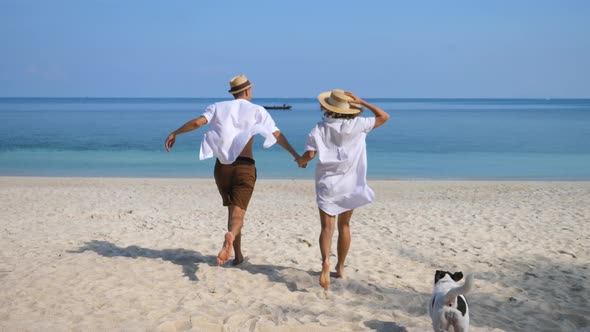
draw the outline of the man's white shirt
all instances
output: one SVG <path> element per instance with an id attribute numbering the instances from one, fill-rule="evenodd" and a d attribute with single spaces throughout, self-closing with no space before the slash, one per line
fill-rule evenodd
<path id="1" fill-rule="evenodd" d="M 276 139 L 273 133 L 279 130 L 269 113 L 261 106 L 252 103 L 244 99 L 235 99 L 235 100 L 219 102 L 208 106 L 202 116 L 206 118 L 209 125 L 200 147 L 200 160 L 217 157 L 222 164 L 232 164 L 240 154 L 252 136 L 259 134 L 265 138 L 263 145 L 266 149 L 276 143 Z"/>

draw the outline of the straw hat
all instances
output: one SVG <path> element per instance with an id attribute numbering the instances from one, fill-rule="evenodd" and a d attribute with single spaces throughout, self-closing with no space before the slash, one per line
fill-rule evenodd
<path id="1" fill-rule="evenodd" d="M 231 94 L 236 94 L 241 92 L 253 86 L 249 81 L 246 76 L 242 75 L 240 75 L 233 77 L 230 81 L 230 90 L 227 91 Z"/>
<path id="2" fill-rule="evenodd" d="M 345 94 L 344 90 L 337 89 L 327 92 L 323 92 L 318 96 L 318 100 L 323 107 L 328 110 L 335 113 L 346 114 L 355 114 L 360 113 L 362 109 L 361 105 L 355 103 L 351 103 L 353 99 Z"/>

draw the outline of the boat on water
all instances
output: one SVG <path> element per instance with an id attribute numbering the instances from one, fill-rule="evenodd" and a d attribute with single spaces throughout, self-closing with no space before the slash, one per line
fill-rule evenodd
<path id="1" fill-rule="evenodd" d="M 289 110 L 293 107 L 290 105 L 285 104 L 281 105 L 275 105 L 263 106 L 265 109 L 270 110 Z"/>

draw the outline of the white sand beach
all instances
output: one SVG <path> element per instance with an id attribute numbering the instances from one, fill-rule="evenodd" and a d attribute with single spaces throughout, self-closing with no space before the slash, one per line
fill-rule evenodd
<path id="1" fill-rule="evenodd" d="M 430 320 L 426 312 L 436 268 L 475 274 L 475 288 L 467 296 L 471 312 L 471 331 L 573 331 L 590 329 L 590 182 L 382 181 L 368 181 L 378 196 L 375 203 L 356 210 L 351 221 L 352 243 L 343 280 L 332 278 L 330 291 L 324 291 L 317 282 L 321 267 L 318 240 L 320 228 L 312 180 L 259 180 L 246 217 L 242 243 L 246 261 L 237 267 L 215 265 L 226 227 L 226 214 L 212 179 L 148 179 L 0 177 L 0 331 L 431 331 Z"/>

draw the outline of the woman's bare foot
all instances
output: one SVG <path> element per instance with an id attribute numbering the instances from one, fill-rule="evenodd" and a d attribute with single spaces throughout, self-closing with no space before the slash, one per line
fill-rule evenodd
<path id="1" fill-rule="evenodd" d="M 339 278 L 343 278 L 343 272 L 344 266 L 342 265 L 337 264 L 336 267 L 336 277 Z"/>
<path id="2" fill-rule="evenodd" d="M 329 290 L 330 280 L 330 264 L 328 260 L 327 260 L 323 262 L 322 267 L 322 271 L 320 275 L 320 284 L 325 290 Z"/>
<path id="3" fill-rule="evenodd" d="M 230 232 L 225 233 L 225 238 L 223 246 L 219 253 L 217 257 L 217 263 L 218 265 L 222 265 L 226 263 L 228 261 L 232 254 L 233 247 L 234 235 Z"/>

